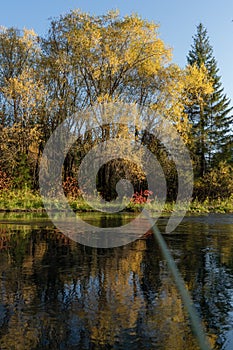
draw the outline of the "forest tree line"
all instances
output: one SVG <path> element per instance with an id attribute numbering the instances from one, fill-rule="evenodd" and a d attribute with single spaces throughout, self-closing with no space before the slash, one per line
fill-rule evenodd
<path id="1" fill-rule="evenodd" d="M 233 143 L 232 138 L 233 128 L 230 101 L 225 94 L 206 28 L 200 24 L 187 57 L 187 66 L 182 68 L 172 62 L 172 50 L 159 38 L 159 26 L 136 15 L 121 17 L 115 10 L 101 16 L 94 16 L 76 10 L 51 20 L 47 35 L 39 36 L 32 30 L 11 28 L 0 28 L 0 189 L 28 187 L 35 191 L 39 188 L 38 176 L 40 160 L 46 143 L 53 132 L 67 117 L 83 111 L 97 103 L 120 101 L 139 105 L 141 110 L 149 107 L 156 118 L 170 119 L 189 150 L 194 170 L 194 196 L 201 200 L 207 198 L 228 198 L 233 192 Z M 177 191 L 177 174 L 175 165 L 164 146 L 151 134 L 144 130 L 120 130 L 110 124 L 90 132 L 91 121 L 84 118 L 80 122 L 82 126 L 82 133 L 68 153 L 64 163 L 63 180 L 68 192 L 77 189 L 77 172 L 83 158 L 93 146 L 114 136 L 123 137 L 128 133 L 143 145 L 147 146 L 157 157 L 165 173 L 168 186 L 168 199 L 175 200 Z M 142 171 L 131 162 L 123 160 L 115 160 L 101 167 L 97 181 L 97 189 L 108 201 L 116 196 L 115 187 L 120 175 L 129 179 L 133 183 L 135 192 L 146 189 L 145 177 Z"/>

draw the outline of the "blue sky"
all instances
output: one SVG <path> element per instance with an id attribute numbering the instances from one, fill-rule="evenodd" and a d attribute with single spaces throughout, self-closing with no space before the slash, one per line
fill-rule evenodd
<path id="1" fill-rule="evenodd" d="M 44 34 L 48 28 L 49 24 L 49 18 L 58 16 L 68 12 L 72 9 L 79 8 L 83 11 L 98 14 L 104 13 L 108 10 L 116 8 L 120 10 L 121 15 L 131 14 L 133 11 L 145 18 L 160 24 L 160 36 L 166 43 L 173 48 L 173 61 L 183 67 L 186 63 L 186 57 L 192 42 L 192 37 L 196 31 L 196 25 L 201 22 L 207 27 L 208 33 L 210 38 L 210 42 L 214 50 L 214 55 L 217 60 L 223 85 L 226 93 L 233 103 L 233 0 L 197 0 L 193 1 L 183 0 L 117 0 L 110 1 L 102 0 L 41 0 L 37 1 L 27 0 L 2 0 L 0 12 L 0 25 L 8 27 L 13 26 L 19 28 L 32 28 L 39 34 Z"/>

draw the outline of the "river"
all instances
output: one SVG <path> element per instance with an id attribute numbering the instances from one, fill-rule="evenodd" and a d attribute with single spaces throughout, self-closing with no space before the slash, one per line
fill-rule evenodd
<path id="1" fill-rule="evenodd" d="M 0 213 L 0 350 L 63 349 L 133 349 L 190 350 L 198 348 L 179 294 L 153 235 L 149 235 L 121 247 L 107 249 L 84 246 L 71 240 L 58 231 L 43 214 Z M 213 349 L 233 350 L 233 214 L 210 214 L 204 215 L 186 216 L 173 234 L 163 235 L 192 298 Z M 86 220 L 97 224 L 116 225 L 118 220 L 122 221 L 131 219 L 131 214 L 122 214 L 114 219 L 100 214 L 82 214 Z M 157 225 L 163 233 L 167 221 L 167 217 L 161 217 Z"/>

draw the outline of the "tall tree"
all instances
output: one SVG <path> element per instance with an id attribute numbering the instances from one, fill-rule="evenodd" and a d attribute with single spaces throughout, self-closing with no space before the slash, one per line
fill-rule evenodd
<path id="1" fill-rule="evenodd" d="M 34 31 L 25 29 L 21 31 L 15 28 L 1 28 L 0 33 L 0 123 L 1 127 L 0 138 L 0 167 L 15 178 L 19 178 L 22 183 L 28 182 L 29 174 L 33 173 L 30 169 L 35 163 L 35 155 L 37 152 L 37 145 L 39 138 L 39 129 L 40 129 L 38 116 L 41 108 L 43 95 L 45 95 L 44 85 L 42 81 L 38 79 L 38 57 L 39 49 L 37 41 L 37 36 Z"/>
<path id="2" fill-rule="evenodd" d="M 201 176 L 212 166 L 217 165 L 219 161 L 225 157 L 226 159 L 230 157 L 226 152 L 226 145 L 230 144 L 230 140 L 232 139 L 232 130 L 231 128 L 233 117 L 230 113 L 232 109 L 230 106 L 230 100 L 226 95 L 222 86 L 221 79 L 217 65 L 217 61 L 213 55 L 213 49 L 210 44 L 207 30 L 201 22 L 197 27 L 197 32 L 193 39 L 193 43 L 187 57 L 187 61 L 189 65 L 205 66 L 213 85 L 213 93 L 209 95 L 201 96 L 199 103 L 195 103 L 188 109 L 188 113 L 193 126 L 193 132 L 195 147 L 194 153 L 197 155 L 197 174 Z"/>
<path id="3" fill-rule="evenodd" d="M 154 112 L 152 116 L 145 115 L 143 120 L 150 130 L 158 129 L 158 121 L 164 118 L 172 119 L 177 129 L 188 143 L 188 136 L 189 125 L 187 115 L 183 114 L 183 103 L 186 91 L 192 91 L 192 97 L 201 91 L 208 93 L 210 87 L 206 77 L 205 69 L 194 67 L 188 67 L 185 71 L 170 63 L 171 57 L 171 52 L 159 37 L 158 25 L 142 19 L 136 15 L 128 16 L 121 18 L 117 12 L 110 12 L 101 16 L 92 16 L 75 10 L 65 15 L 53 20 L 47 37 L 42 40 L 42 50 L 44 54 L 44 63 L 47 68 L 46 73 L 48 84 L 48 94 L 56 107 L 51 115 L 52 128 L 57 126 L 66 116 L 99 102 L 122 101 L 130 103 L 137 103 L 143 110 L 143 106 L 150 106 Z M 80 139 L 79 148 L 84 147 L 83 157 L 87 151 L 93 147 L 93 143 L 106 140 L 120 134 L 124 139 L 124 133 L 118 131 L 113 120 L 93 132 L 91 137 L 89 131 L 84 139 Z M 111 184 L 110 178 L 113 178 L 112 173 L 120 173 L 119 162 L 115 161 L 106 165 L 100 173 L 100 192 L 106 191 L 106 183 Z M 77 153 L 74 148 L 73 154 L 69 153 L 66 158 L 64 175 L 72 176 L 75 172 L 74 164 L 79 162 L 77 158 Z M 138 141 L 151 143 L 151 138 L 146 141 L 145 130 L 136 130 Z M 128 136 L 135 138 L 135 130 L 128 130 Z M 129 167 L 131 174 L 136 175 L 132 163 Z M 83 127 L 89 129 L 91 121 L 87 121 Z M 105 120 L 98 120 L 99 124 L 103 124 Z M 110 192 L 116 187 L 111 185 Z M 153 149 L 157 147 L 156 140 Z"/>
<path id="4" fill-rule="evenodd" d="M 53 131 L 68 117 L 79 111 L 79 116 L 77 129 L 80 133 L 76 143 L 72 145 L 65 159 L 63 172 L 64 180 L 77 174 L 78 168 L 83 158 L 94 145 L 115 137 L 125 139 L 126 136 L 149 147 L 155 153 L 160 151 L 160 146 L 156 139 L 150 137 L 154 130 L 158 132 L 161 120 L 170 119 L 186 143 L 189 143 L 190 127 L 188 115 L 184 113 L 184 105 L 188 106 L 199 98 L 200 91 L 203 96 L 213 92 L 205 67 L 189 66 L 183 69 L 171 63 L 171 51 L 159 37 L 158 25 L 142 19 L 136 15 L 121 17 L 116 11 L 99 16 L 94 16 L 76 11 L 71 12 L 53 20 L 46 37 L 40 38 L 30 31 L 22 32 L 13 28 L 0 30 L 0 167 L 14 177 L 13 169 L 19 169 L 19 163 L 24 170 L 26 161 L 33 176 L 32 186 L 37 187 L 38 164 L 45 144 Z M 119 101 L 140 106 L 140 120 L 136 129 L 133 120 L 126 131 L 122 126 L 126 122 L 116 118 L 116 113 L 108 113 L 113 119 L 106 119 L 105 114 L 97 112 L 96 105 L 103 106 L 105 102 L 116 102 Z M 100 188 L 106 192 L 106 183 L 115 188 L 109 179 L 126 168 L 126 174 L 130 179 L 134 177 L 139 182 L 142 177 L 139 168 L 133 165 L 141 162 L 121 162 L 117 160 L 106 165 L 101 174 Z M 169 162 L 169 155 L 165 158 L 163 151 L 161 157 L 172 184 L 176 168 Z M 89 115 L 84 113 L 87 107 L 94 108 L 95 114 Z M 146 113 L 144 108 L 149 106 L 151 111 Z"/>

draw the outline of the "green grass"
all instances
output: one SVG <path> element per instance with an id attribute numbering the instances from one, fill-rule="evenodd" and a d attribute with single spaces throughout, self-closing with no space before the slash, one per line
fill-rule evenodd
<path id="1" fill-rule="evenodd" d="M 34 192 L 28 189 L 20 190 L 0 191 L 0 211 L 44 211 L 43 202 L 39 192 Z M 212 212 L 221 213 L 233 213 L 233 194 L 229 199 L 221 200 L 219 199 L 210 201 L 208 198 L 203 202 L 201 202 L 194 200 L 189 207 L 189 213 L 208 213 Z M 70 198 L 69 201 L 70 205 L 74 211 L 86 212 L 93 211 L 93 210 L 82 198 L 74 199 Z M 163 206 L 157 202 L 152 203 L 148 204 L 148 208 L 152 211 L 156 212 L 160 211 L 169 213 L 173 211 L 175 203 L 167 203 Z M 137 204 L 130 202 L 124 210 L 130 212 L 140 212 L 144 205 Z M 59 209 L 57 210 L 63 209 L 63 204 L 56 199 L 53 202 L 53 208 Z M 185 209 L 181 202 L 180 204 L 176 204 L 179 210 Z M 113 205 L 109 204 L 110 208 Z"/>
<path id="2" fill-rule="evenodd" d="M 0 210 L 12 211 L 21 210 L 29 211 L 34 210 L 44 210 L 44 208 L 42 200 L 39 194 L 39 193 L 26 189 L 22 190 L 18 190 L 0 191 Z"/>
<path id="3" fill-rule="evenodd" d="M 210 200 L 207 198 L 204 202 L 200 202 L 196 200 L 195 200 L 191 203 L 189 211 L 192 213 L 209 213 L 213 212 L 218 213 L 233 213 L 233 195 L 231 195 L 230 198 L 226 199 L 220 199 Z"/>

